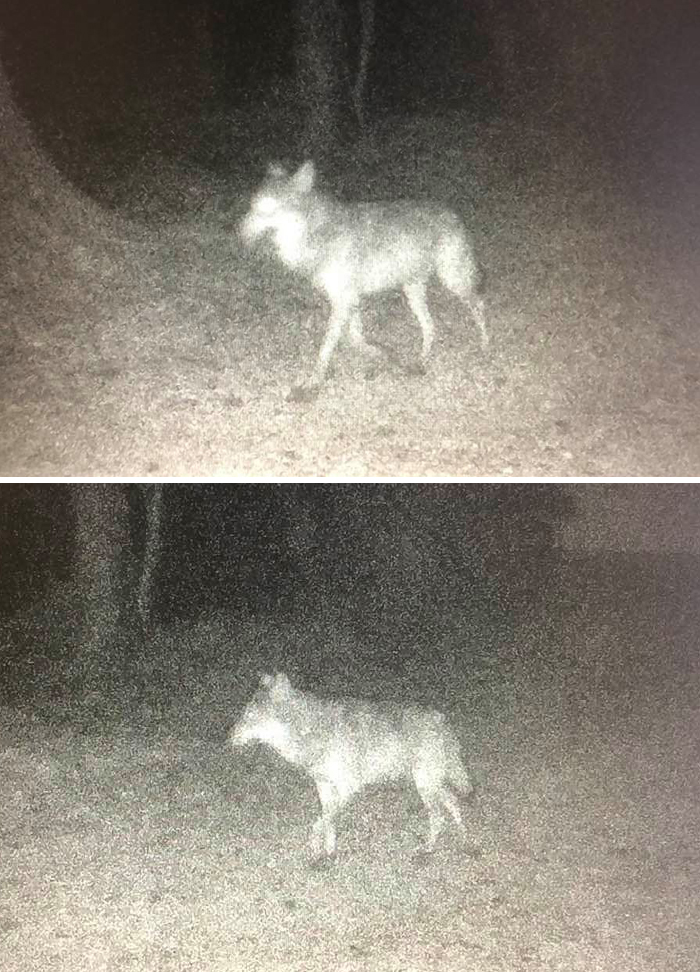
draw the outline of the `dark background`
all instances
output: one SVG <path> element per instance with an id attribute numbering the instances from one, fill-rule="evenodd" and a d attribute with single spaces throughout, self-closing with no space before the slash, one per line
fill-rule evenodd
<path id="1" fill-rule="evenodd" d="M 2 691 L 17 702 L 46 697 L 126 704 L 171 705 L 196 689 L 214 693 L 223 707 L 248 690 L 259 669 L 285 668 L 308 683 L 355 691 L 387 689 L 389 676 L 395 692 L 430 693 L 459 676 L 506 678 L 516 664 L 562 677 L 581 666 L 597 692 L 608 680 L 616 691 L 644 683 L 656 669 L 692 665 L 685 638 L 674 643 L 673 627 L 687 628 L 698 562 L 691 542 L 680 549 L 678 523 L 694 524 L 698 497 L 694 486 L 513 484 L 415 485 L 240 485 L 6 484 L 0 488 L 0 548 L 2 552 Z M 668 657 L 651 648 L 645 628 L 658 630 L 660 624 L 669 637 Z M 154 499 L 160 499 L 160 526 L 146 538 Z M 605 632 L 613 622 L 629 633 L 606 643 Z M 596 631 L 589 647 L 579 648 L 587 625 Z"/>
<path id="2" fill-rule="evenodd" d="M 543 485 L 502 486 L 242 485 L 164 484 L 163 558 L 158 565 L 154 613 L 159 620 L 196 616 L 205 609 L 224 605 L 255 614 L 275 609 L 293 610 L 295 599 L 308 596 L 311 585 L 321 589 L 324 597 L 345 596 L 342 591 L 368 596 L 383 570 L 399 570 L 410 545 L 435 558 L 441 563 L 439 583 L 444 584 L 446 564 L 459 578 L 479 577 L 483 585 L 491 568 L 503 573 L 514 548 L 529 556 L 551 552 L 558 522 L 574 511 L 574 500 L 564 489 Z M 75 488 L 67 484 L 4 485 L 0 491 L 3 562 L 0 603 L 4 615 L 27 609 L 28 602 L 46 595 L 56 581 L 69 578 L 75 551 L 75 525 L 81 509 Z M 143 497 L 139 487 L 114 485 L 110 489 L 123 491 L 128 504 L 130 537 L 137 557 L 142 554 L 144 523 Z M 416 573 L 416 587 L 433 586 L 432 579 Z"/>
<path id="3" fill-rule="evenodd" d="M 39 0 L 5 0 L 0 15 L 0 51 L 19 102 L 53 156 L 72 177 L 95 192 L 103 192 L 98 171 L 83 158 L 88 143 L 100 157 L 102 176 L 118 177 L 120 167 L 135 165 L 149 147 L 231 174 L 239 165 L 266 164 L 271 156 L 299 157 L 294 135 L 303 127 L 301 94 L 295 78 L 296 3 L 271 0 L 129 0 L 111 6 L 92 0 L 67 0 L 58 5 Z M 555 119 L 575 130 L 584 130 L 612 156 L 634 162 L 640 150 L 651 160 L 678 155 L 689 127 L 696 127 L 698 13 L 691 0 L 675 0 L 667 4 L 611 4 L 606 0 L 567 0 L 554 4 L 538 0 L 449 0 L 434 4 L 393 0 L 377 0 L 365 105 L 370 119 L 461 111 L 471 118 Z M 360 4 L 343 0 L 339 4 L 342 35 L 338 50 L 352 77 L 357 69 Z"/>
<path id="4" fill-rule="evenodd" d="M 410 544 L 429 552 L 461 577 L 478 576 L 484 584 L 489 570 L 505 571 L 513 550 L 528 556 L 551 553 L 560 520 L 575 513 L 575 499 L 562 487 L 543 485 L 408 486 L 359 485 L 317 486 L 166 484 L 164 490 L 163 544 L 153 611 L 160 620 L 197 615 L 208 608 L 225 605 L 257 613 L 279 608 L 286 610 L 312 585 L 321 586 L 325 597 L 344 590 L 366 594 L 384 569 L 397 569 Z M 4 615 L 24 610 L 32 600 L 46 596 L 57 581 L 70 577 L 75 551 L 75 527 L 80 508 L 75 487 L 68 484 L 5 484 L 0 491 L 0 542 L 3 552 L 0 607 Z M 145 525 L 142 494 L 137 486 L 113 484 L 109 488 L 123 492 L 128 503 L 129 525 L 136 558 L 142 554 Z M 417 574 L 416 586 L 427 586 L 430 579 Z"/>

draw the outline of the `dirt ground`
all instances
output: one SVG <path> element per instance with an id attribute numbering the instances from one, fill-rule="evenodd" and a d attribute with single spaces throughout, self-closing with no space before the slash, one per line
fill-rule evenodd
<path id="1" fill-rule="evenodd" d="M 244 253 L 233 231 L 264 165 L 233 168 L 239 136 L 229 136 L 226 164 L 216 170 L 160 156 L 143 158 L 140 168 L 103 177 L 93 193 L 141 226 L 124 245 L 120 265 L 105 263 L 87 240 L 59 244 L 72 273 L 52 273 L 51 246 L 39 256 L 28 254 L 22 282 L 3 300 L 0 362 L 2 366 L 0 472 L 4 475 L 126 475 L 272 477 L 697 475 L 700 471 L 700 365 L 697 242 L 700 223 L 693 163 L 698 146 L 680 145 L 660 161 L 654 150 L 630 163 L 594 142 L 530 125 L 478 124 L 459 116 L 387 124 L 333 176 L 350 197 L 435 196 L 462 211 L 472 228 L 485 273 L 492 348 L 484 353 L 462 307 L 436 287 L 429 298 L 440 325 L 433 367 L 427 377 L 411 377 L 393 364 L 370 383 L 349 352 L 339 358 L 335 375 L 314 404 L 292 405 L 284 397 L 319 349 L 328 309 L 306 284 L 282 270 L 263 253 Z M 401 296 L 369 302 L 363 314 L 368 335 L 392 347 L 406 364 L 417 354 L 419 335 Z M 99 292 L 82 293 L 80 281 L 85 272 L 100 282 Z"/>
<path id="2" fill-rule="evenodd" d="M 0 966 L 12 972 L 126 970 L 386 970 L 392 972 L 535 970 L 546 972 L 694 972 L 700 948 L 697 903 L 700 886 L 700 808 L 696 569 L 682 573 L 666 563 L 656 571 L 628 571 L 623 585 L 597 570 L 580 575 L 578 588 L 563 585 L 536 610 L 492 627 L 470 623 L 463 677 L 445 682 L 438 663 L 422 679 L 436 696 L 442 694 L 477 782 L 477 798 L 465 807 L 469 839 L 447 834 L 429 863 L 414 856 L 424 822 L 415 796 L 401 788 L 379 789 L 356 802 L 342 820 L 336 866 L 321 870 L 308 869 L 307 833 L 317 809 L 310 782 L 260 747 L 235 755 L 224 747 L 225 732 L 239 711 L 235 703 L 218 707 L 191 687 L 177 717 L 92 731 L 56 720 L 56 712 L 2 708 L 0 726 L 0 777 L 2 788 L 0 903 Z"/>

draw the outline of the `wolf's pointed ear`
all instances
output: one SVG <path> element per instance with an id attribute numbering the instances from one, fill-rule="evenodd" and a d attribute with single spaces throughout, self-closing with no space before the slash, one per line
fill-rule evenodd
<path id="1" fill-rule="evenodd" d="M 280 698 L 288 697 L 292 692 L 292 687 L 289 679 L 286 673 L 278 672 L 271 679 L 270 689 L 273 695 Z"/>
<path id="2" fill-rule="evenodd" d="M 268 164 L 268 176 L 276 178 L 282 178 L 288 176 L 286 169 L 281 164 L 276 162 L 273 162 Z"/>
<path id="3" fill-rule="evenodd" d="M 267 673 L 260 673 L 260 683 L 262 687 L 266 688 L 270 688 L 273 684 L 275 680 L 273 676 Z"/>
<path id="4" fill-rule="evenodd" d="M 313 187 L 316 176 L 315 167 L 313 161 L 309 160 L 300 167 L 293 178 L 295 188 L 300 192 L 305 193 L 310 191 Z"/>

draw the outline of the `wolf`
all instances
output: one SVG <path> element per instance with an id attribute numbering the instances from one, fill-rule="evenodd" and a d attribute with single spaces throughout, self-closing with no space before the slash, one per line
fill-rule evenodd
<path id="1" fill-rule="evenodd" d="M 311 865 L 332 861 L 336 851 L 336 819 L 339 812 L 351 799 L 371 784 L 408 778 L 412 780 L 428 815 L 427 834 L 420 854 L 431 854 L 448 815 L 458 830 L 465 832 L 460 809 L 454 790 L 469 797 L 474 787 L 462 762 L 459 743 L 444 714 L 439 711 L 420 706 L 352 699 L 323 699 L 293 686 L 285 673 L 262 674 L 258 690 L 229 734 L 230 745 L 235 748 L 253 743 L 260 743 L 271 748 L 286 760 L 305 771 L 315 782 L 321 807 L 320 815 L 313 825 L 311 839 Z"/>
<path id="2" fill-rule="evenodd" d="M 291 389 L 290 401 L 312 401 L 318 393 L 339 340 L 346 335 L 350 344 L 373 359 L 380 354 L 379 348 L 364 339 L 360 314 L 360 301 L 364 296 L 401 287 L 422 331 L 421 362 L 410 370 L 424 374 L 434 340 L 435 325 L 427 305 L 426 286 L 434 275 L 468 307 L 480 333 L 483 348 L 489 345 L 483 298 L 479 294 L 481 278 L 474 254 L 472 242 L 460 217 L 444 206 L 407 200 L 375 203 L 344 203 L 317 190 L 314 163 L 307 160 L 293 175 L 277 164 L 270 165 L 265 179 L 252 198 L 249 211 L 240 225 L 240 238 L 249 245 L 264 235 L 270 236 L 278 258 L 284 265 L 308 279 L 314 288 L 326 295 L 332 310 L 312 374 Z"/>

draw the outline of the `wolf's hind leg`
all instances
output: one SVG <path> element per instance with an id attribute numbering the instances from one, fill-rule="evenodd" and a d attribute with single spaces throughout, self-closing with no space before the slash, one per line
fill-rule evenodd
<path id="1" fill-rule="evenodd" d="M 433 345 L 435 328 L 433 319 L 427 305 L 426 288 L 423 281 L 404 284 L 403 289 L 411 310 L 420 324 L 422 335 L 421 362 L 425 367 Z"/>

